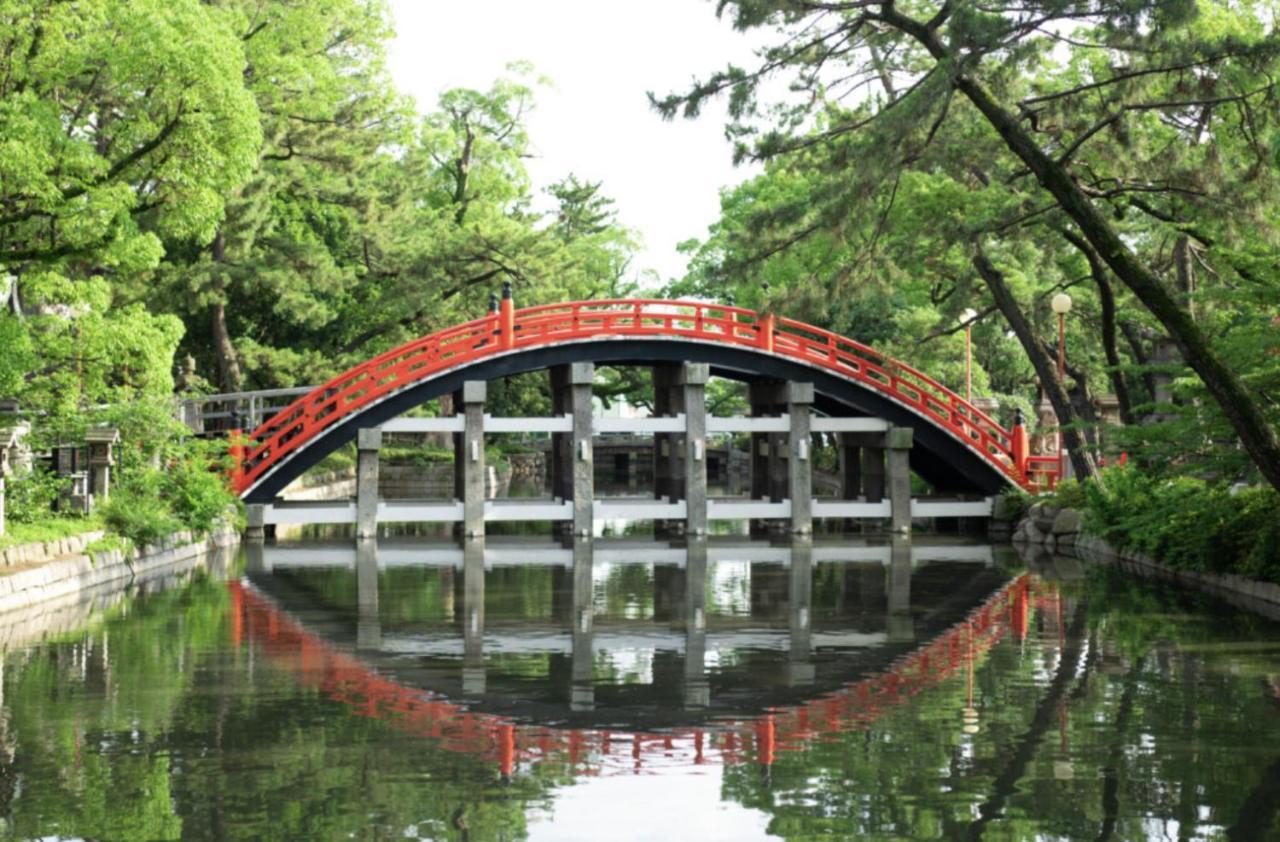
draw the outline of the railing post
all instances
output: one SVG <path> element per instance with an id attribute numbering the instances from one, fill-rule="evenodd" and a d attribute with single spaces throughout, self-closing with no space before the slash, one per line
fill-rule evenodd
<path id="1" fill-rule="evenodd" d="M 511 349 L 514 345 L 514 305 L 511 281 L 506 281 L 503 285 L 502 299 L 500 305 L 499 315 L 500 335 L 500 347 L 504 350 Z"/>
<path id="2" fill-rule="evenodd" d="M 770 352 L 774 351 L 774 335 L 776 320 L 774 314 L 768 312 L 761 315 L 759 321 L 759 334 L 758 338 L 759 346 L 764 350 Z"/>
<path id="3" fill-rule="evenodd" d="M 244 448 L 242 432 L 239 428 L 229 431 L 229 453 L 232 463 L 229 476 L 232 486 L 236 491 L 243 491 L 242 484 L 244 472 Z"/>
<path id="4" fill-rule="evenodd" d="M 1014 423 L 1011 438 L 1011 448 L 1014 467 L 1024 480 L 1029 480 L 1027 473 L 1029 454 L 1029 443 L 1023 417 L 1020 409 L 1015 409 Z"/>

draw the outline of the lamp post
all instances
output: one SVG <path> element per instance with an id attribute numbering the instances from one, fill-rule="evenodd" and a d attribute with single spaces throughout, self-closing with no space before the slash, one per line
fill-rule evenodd
<path id="1" fill-rule="evenodd" d="M 1059 325 L 1057 372 L 1059 385 L 1065 390 L 1065 316 L 1072 308 L 1072 298 L 1063 291 L 1054 296 L 1051 302 L 1052 309 L 1058 316 Z M 1061 428 L 1062 420 L 1060 418 L 1058 433 L 1059 466 L 1058 475 L 1059 480 L 1065 476 L 1065 456 L 1063 444 L 1063 436 Z"/>
<path id="2" fill-rule="evenodd" d="M 966 390 L 966 401 L 972 403 L 972 338 L 971 334 L 973 321 L 979 315 L 976 311 L 970 308 L 964 310 L 961 315 L 965 330 L 965 368 Z"/>

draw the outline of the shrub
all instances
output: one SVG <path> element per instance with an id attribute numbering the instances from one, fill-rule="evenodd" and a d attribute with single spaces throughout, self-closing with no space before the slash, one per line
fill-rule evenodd
<path id="1" fill-rule="evenodd" d="M 48 519 L 53 515 L 55 502 L 61 490 L 69 484 L 69 479 L 59 477 L 37 465 L 30 473 L 19 477 L 11 477 L 6 482 L 5 509 L 7 518 L 18 523 L 33 523 Z"/>
<path id="2" fill-rule="evenodd" d="M 1083 490 L 1087 505 L 1084 517 L 1084 529 L 1103 538 L 1116 547 L 1141 552 L 1171 567 L 1207 572 L 1230 572 L 1280 582 L 1280 492 L 1267 488 L 1255 488 L 1233 493 L 1225 483 L 1213 483 L 1193 477 L 1166 479 L 1147 475 L 1130 466 L 1105 471 L 1103 484 L 1085 483 Z"/>

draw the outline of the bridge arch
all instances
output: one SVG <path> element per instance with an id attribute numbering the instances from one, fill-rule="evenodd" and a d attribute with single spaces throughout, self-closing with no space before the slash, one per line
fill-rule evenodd
<path id="1" fill-rule="evenodd" d="M 763 378 L 814 383 L 815 407 L 832 414 L 873 416 L 913 430 L 912 468 L 939 490 L 991 494 L 1009 486 L 1031 487 L 1026 475 L 1025 437 L 1019 427 L 1009 432 L 976 407 L 917 370 L 861 344 L 804 323 L 734 307 L 697 302 L 646 300 L 588 301 L 515 310 L 508 297 L 497 313 L 414 340 L 356 366 L 297 400 L 250 434 L 234 481 L 241 498 L 250 503 L 268 503 L 292 481 L 337 448 L 355 438 L 359 428 L 375 427 L 429 400 L 456 391 L 466 380 L 489 380 L 570 363 L 647 364 L 658 362 L 709 363 L 714 374 L 742 380 Z"/>

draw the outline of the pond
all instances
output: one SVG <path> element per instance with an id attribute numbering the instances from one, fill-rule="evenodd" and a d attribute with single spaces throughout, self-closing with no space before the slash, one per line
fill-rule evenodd
<path id="1" fill-rule="evenodd" d="M 269 544 L 95 609 L 66 626 L 43 631 L 38 618 L 6 630 L 0 705 L 0 838 L 192 839 L 705 840 L 800 839 L 1267 839 L 1280 837 L 1280 625 L 1210 600 L 1060 558 L 1024 563 L 1008 548 L 937 536 L 896 543 L 854 536 L 800 543 L 722 537 L 703 542 L 625 538 L 576 543 L 532 535 L 489 539 L 487 546 L 408 536 L 361 543 L 332 539 Z"/>

